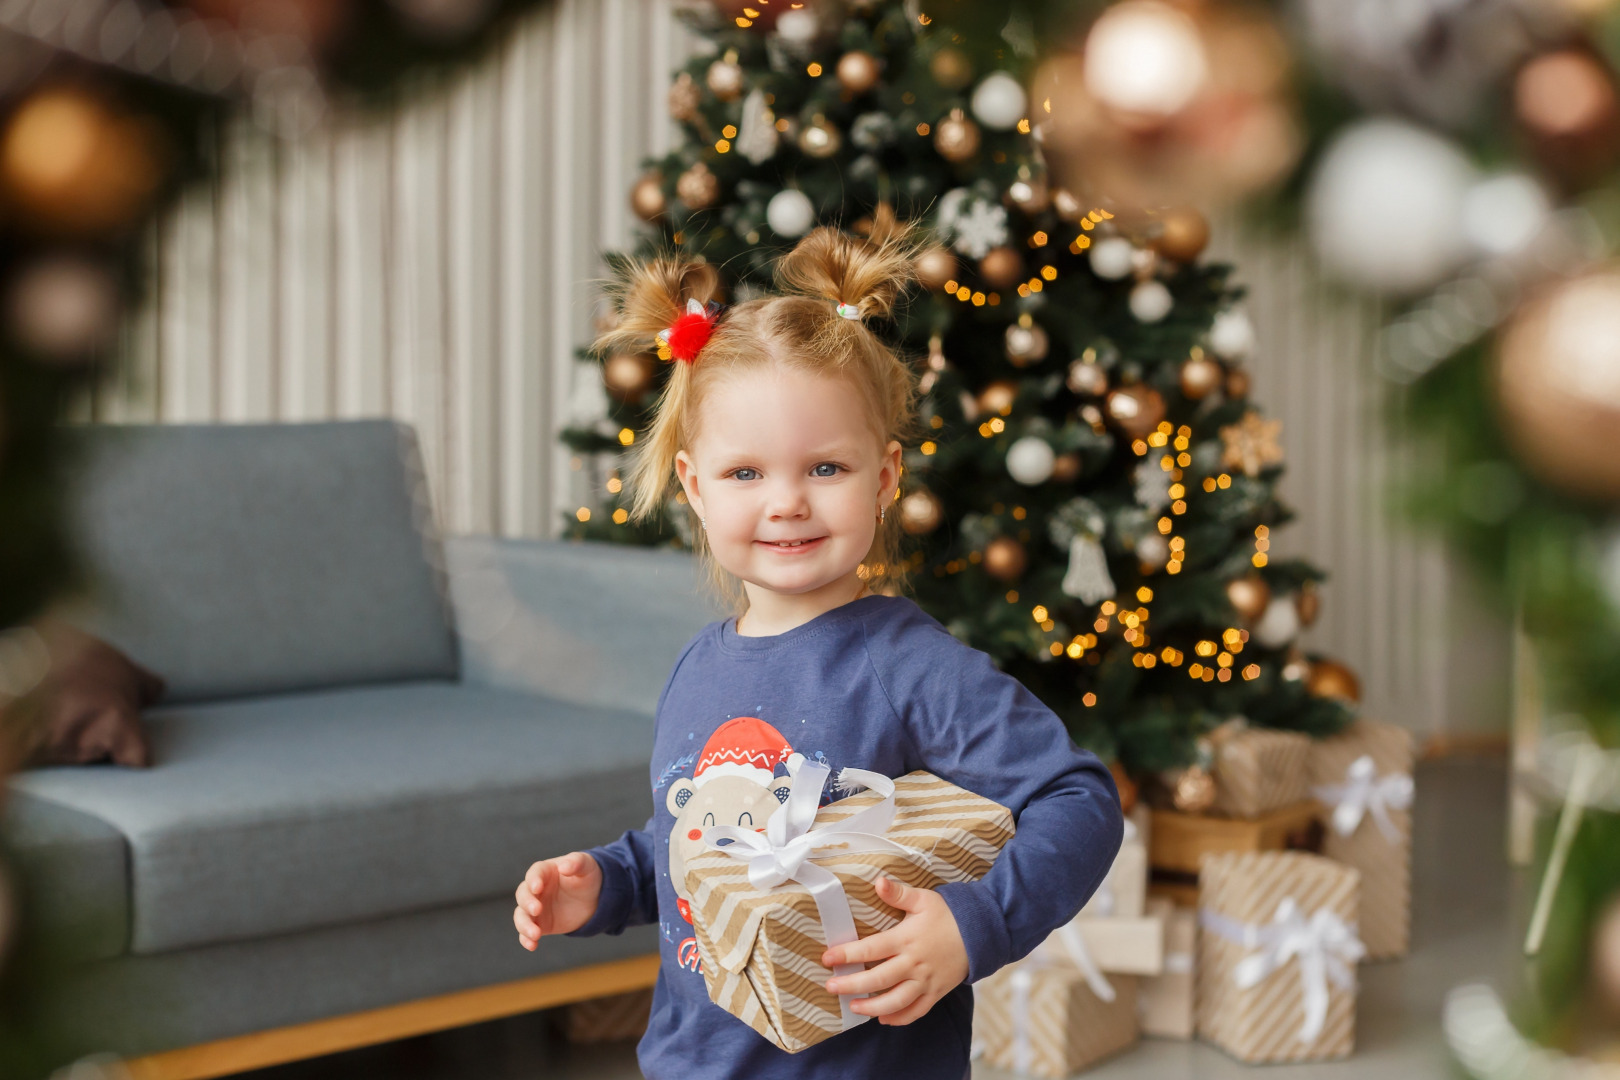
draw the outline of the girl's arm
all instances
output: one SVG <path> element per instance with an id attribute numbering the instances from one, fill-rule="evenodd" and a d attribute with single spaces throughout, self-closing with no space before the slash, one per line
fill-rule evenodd
<path id="1" fill-rule="evenodd" d="M 658 922 L 656 882 L 651 835 L 653 821 L 650 817 L 643 829 L 626 831 L 619 839 L 609 844 L 586 850 L 602 870 L 602 886 L 595 913 L 582 925 L 568 935 L 579 937 L 621 933 L 628 927 Z"/>

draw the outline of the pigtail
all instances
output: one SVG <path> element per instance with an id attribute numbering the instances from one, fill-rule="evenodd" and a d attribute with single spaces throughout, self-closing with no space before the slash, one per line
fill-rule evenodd
<path id="1" fill-rule="evenodd" d="M 619 314 L 614 325 L 595 340 L 594 349 L 600 356 L 622 351 L 643 352 L 656 347 L 660 335 L 680 321 L 690 300 L 704 306 L 719 295 L 719 276 L 711 265 L 666 256 L 650 260 L 627 259 L 617 264 L 608 291 Z M 654 407 L 651 424 L 630 454 L 627 482 L 631 493 L 629 516 L 638 523 L 654 515 L 664 503 L 673 482 L 675 456 L 686 440 L 682 422 L 692 387 L 692 364 L 676 360 Z"/>
<path id="2" fill-rule="evenodd" d="M 874 233 L 873 239 L 865 240 L 826 226 L 813 230 L 779 261 L 776 272 L 777 284 L 784 293 L 823 299 L 834 305 L 851 306 L 860 318 L 889 317 L 915 273 L 913 264 L 918 245 L 910 225 L 898 225 Z"/>

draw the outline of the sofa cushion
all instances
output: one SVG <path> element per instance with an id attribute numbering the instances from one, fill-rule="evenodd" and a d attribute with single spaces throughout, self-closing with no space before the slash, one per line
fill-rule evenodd
<path id="1" fill-rule="evenodd" d="M 155 709 L 146 714 L 154 765 L 144 772 L 56 766 L 20 774 L 11 783 L 30 795 L 94 815 L 118 828 L 128 840 L 132 889 L 131 947 L 138 955 L 280 933 L 487 898 L 512 892 L 532 860 L 603 842 L 645 822 L 651 807 L 646 778 L 652 719 L 642 714 L 574 705 L 521 692 L 449 683 L 421 682 Z"/>
<path id="2" fill-rule="evenodd" d="M 0 789 L 5 811 L 0 816 L 0 839 L 26 885 L 31 920 L 38 918 L 37 928 L 63 944 L 76 958 L 101 959 L 124 954 L 128 943 L 129 911 L 129 859 L 123 834 L 96 816 L 47 800 Z"/>
<path id="3" fill-rule="evenodd" d="M 442 581 L 442 557 L 429 525 L 428 502 L 412 433 L 391 420 L 277 425 L 91 427 L 81 430 L 83 468 L 73 510 L 77 534 L 93 579 L 92 609 L 78 621 L 168 682 L 167 701 L 194 701 L 378 681 L 457 676 L 458 666 Z"/>

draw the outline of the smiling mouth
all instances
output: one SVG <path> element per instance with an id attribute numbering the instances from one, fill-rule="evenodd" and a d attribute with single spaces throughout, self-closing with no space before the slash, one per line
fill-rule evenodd
<path id="1" fill-rule="evenodd" d="M 756 541 L 766 547 L 784 551 L 797 550 L 819 543 L 825 537 L 818 537 L 807 540 L 789 541 Z"/>

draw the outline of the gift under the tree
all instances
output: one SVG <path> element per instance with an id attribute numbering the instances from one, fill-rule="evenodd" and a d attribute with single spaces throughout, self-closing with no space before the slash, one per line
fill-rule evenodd
<path id="1" fill-rule="evenodd" d="M 1140 1034 L 1137 1016 L 1137 977 L 1105 973 L 1093 958 L 1076 920 L 1061 928 L 1028 957 L 975 984 L 974 1054 L 990 1064 L 1028 1075 L 1053 1078 L 1065 1077 L 1136 1044 Z"/>
<path id="2" fill-rule="evenodd" d="M 1164 923 L 1164 953 L 1162 974 L 1140 978 L 1137 989 L 1137 1002 L 1142 1034 L 1151 1036 L 1190 1040 L 1195 1032 L 1195 972 L 1197 933 L 1197 915 L 1194 909 L 1176 906 L 1166 899 L 1156 898 L 1147 901 L 1147 915 Z"/>
<path id="3" fill-rule="evenodd" d="M 1143 917 L 1149 870 L 1147 843 L 1151 830 L 1148 807 L 1139 803 L 1125 820 L 1122 844 L 1107 876 L 1080 913 L 1083 917 L 1113 917 L 1136 918 Z"/>
<path id="4" fill-rule="evenodd" d="M 1413 771 L 1414 755 L 1412 734 L 1397 726 L 1361 718 L 1338 735 L 1316 742 L 1311 755 L 1312 792 L 1324 807 L 1323 854 L 1361 871 L 1360 933 L 1370 959 L 1398 957 L 1407 953 L 1410 929 Z"/>
<path id="5" fill-rule="evenodd" d="M 1300 802 L 1308 797 L 1308 773 L 1311 738 L 1299 733 L 1253 727 L 1241 722 L 1230 722 L 1211 734 L 1216 795 L 1212 809 L 1216 813 L 1239 818 L 1255 818 Z"/>
<path id="6" fill-rule="evenodd" d="M 1350 1055 L 1354 1044 L 1356 965 L 1365 952 L 1356 932 L 1359 871 L 1323 857 L 1295 852 L 1215 855 L 1205 861 L 1200 877 L 1199 942 L 1195 981 L 1198 1034 L 1244 1062 L 1259 1063 L 1332 1059 Z"/>
<path id="7" fill-rule="evenodd" d="M 712 826 L 704 831 L 708 850 L 686 860 L 686 877 L 701 967 L 711 999 L 784 1051 L 794 1053 L 870 1019 L 849 1009 L 850 995 L 833 995 L 824 988 L 829 977 L 864 970 L 864 963 L 845 964 L 829 971 L 820 961 L 825 949 L 893 927 L 903 915 L 876 898 L 875 879 L 886 875 L 918 889 L 982 878 L 1015 830 L 1011 813 L 1004 807 L 922 771 L 894 779 L 863 770 L 841 769 L 838 787 L 867 789 L 824 806 L 818 804 L 830 770 L 815 761 L 796 762 L 789 798 L 760 831 L 732 826 Z"/>

